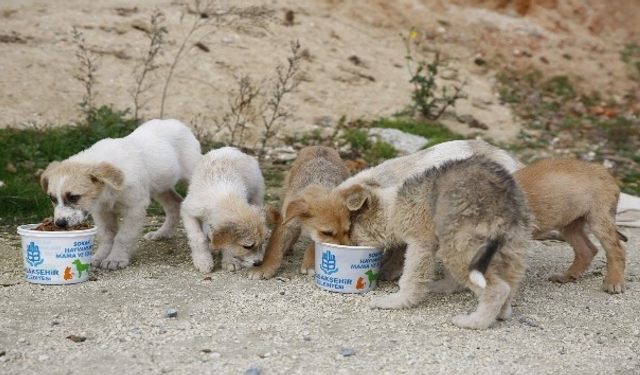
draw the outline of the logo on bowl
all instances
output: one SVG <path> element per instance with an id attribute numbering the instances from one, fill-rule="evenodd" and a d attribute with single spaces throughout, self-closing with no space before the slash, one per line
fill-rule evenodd
<path id="1" fill-rule="evenodd" d="M 334 273 L 338 272 L 339 269 L 336 266 L 336 259 L 335 255 L 328 250 L 323 253 L 322 254 L 322 258 L 320 267 L 322 271 L 326 274 L 330 275 Z"/>
<path id="2" fill-rule="evenodd" d="M 29 244 L 26 251 L 26 260 L 32 267 L 36 267 L 43 263 L 44 261 L 45 260 L 41 258 L 41 253 L 39 247 L 33 241 L 29 243 Z"/>

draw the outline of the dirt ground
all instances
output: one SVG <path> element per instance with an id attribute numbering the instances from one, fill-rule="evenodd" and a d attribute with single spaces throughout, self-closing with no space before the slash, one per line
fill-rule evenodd
<path id="1" fill-rule="evenodd" d="M 563 74 L 579 78 L 580 85 L 608 94 L 622 95 L 630 88 L 626 69 L 620 59 L 620 52 L 628 42 L 638 41 L 640 9 L 634 2 L 531 0 L 403 0 L 397 1 L 273 0 L 265 6 L 274 12 L 264 28 L 252 27 L 242 30 L 226 27 L 199 29 L 188 41 L 186 51 L 177 66 L 166 97 L 165 115 L 212 130 L 214 120 L 228 110 L 229 90 L 235 89 L 238 77 L 249 75 L 257 82 L 274 77 L 276 66 L 286 64 L 291 41 L 298 40 L 304 51 L 300 86 L 284 103 L 291 114 L 279 135 L 305 134 L 314 129 L 331 129 L 342 116 L 351 119 L 387 116 L 403 109 L 410 103 L 411 86 L 405 63 L 405 49 L 401 36 L 414 29 L 424 41 L 416 58 L 432 59 L 432 51 L 441 50 L 447 65 L 441 73 L 444 85 L 465 82 L 466 99 L 458 102 L 455 114 L 471 116 L 488 127 L 484 131 L 453 119 L 447 124 L 465 134 L 478 132 L 498 140 L 507 140 L 517 136 L 521 126 L 509 109 L 501 104 L 495 91 L 495 73 L 506 67 L 532 66 L 550 75 Z M 88 2 L 81 0 L 4 0 L 0 8 L 0 126 L 40 126 L 73 122 L 80 118 L 79 103 L 83 101 L 84 87 L 75 77 L 80 67 L 73 42 L 72 27 L 77 26 L 97 62 L 94 105 L 112 105 L 118 109 L 132 108 L 136 69 L 141 66 L 149 41 L 145 31 L 154 8 L 161 10 L 166 17 L 167 41 L 157 60 L 159 68 L 150 74 L 147 82 L 154 85 L 143 95 L 141 114 L 146 119 L 159 117 L 162 91 L 171 63 L 197 15 L 193 1 L 163 0 L 141 0 L 132 5 L 131 1 Z M 230 4 L 240 7 L 264 3 L 244 0 L 212 2 L 219 14 L 228 9 Z M 260 124 L 253 125 L 256 136 L 260 136 Z"/>
<path id="2" fill-rule="evenodd" d="M 328 374 L 605 374 L 638 374 L 640 363 L 640 229 L 620 228 L 627 237 L 626 293 L 612 296 L 600 291 L 606 263 L 602 250 L 579 282 L 561 285 L 547 281 L 550 275 L 565 270 L 574 256 L 566 243 L 532 241 L 528 272 L 514 301 L 514 316 L 486 331 L 461 330 L 450 323 L 452 316 L 475 309 L 476 300 L 471 292 L 433 296 L 415 309 L 395 311 L 369 310 L 368 303 L 372 296 L 395 292 L 397 284 L 383 281 L 377 289 L 364 295 L 337 294 L 316 288 L 312 277 L 298 273 L 305 243 L 300 243 L 293 255 L 287 256 L 278 277 L 268 280 L 249 280 L 245 270 L 234 274 L 217 268 L 210 275 L 199 274 L 192 265 L 184 232 L 170 240 L 152 243 L 143 240 L 128 269 L 112 272 L 96 270 L 94 281 L 62 286 L 40 285 L 24 281 L 20 243 L 12 228 L 5 228 L 0 244 L 0 373 L 8 375 L 49 374 Z M 175 318 L 166 317 L 171 308 L 178 312 Z M 150 222 L 148 229 L 159 226 L 157 222 Z"/>
<path id="3" fill-rule="evenodd" d="M 532 242 L 529 271 L 515 300 L 514 317 L 483 333 L 459 329 L 450 324 L 451 316 L 475 308 L 475 298 L 468 292 L 445 296 L 437 295 L 413 310 L 378 311 L 367 308 L 371 296 L 395 291 L 395 283 L 384 283 L 368 295 L 342 295 L 319 290 L 309 277 L 297 273 L 302 251 L 287 259 L 279 278 L 266 281 L 249 280 L 245 272 L 229 273 L 217 269 L 208 278 L 193 270 L 184 234 L 163 243 L 142 242 L 129 268 L 115 272 L 95 271 L 96 280 L 70 286 L 41 286 L 23 281 L 20 243 L 13 226 L 0 230 L 0 374 L 165 374 L 423 374 L 513 374 L 602 373 L 633 374 L 640 373 L 640 229 L 621 229 L 628 236 L 627 293 L 612 296 L 600 291 L 606 263 L 602 250 L 581 281 L 563 286 L 548 282 L 548 276 L 566 269 L 573 255 L 564 242 Z M 452 118 L 446 123 L 460 133 L 478 132 L 497 140 L 511 140 L 522 129 L 519 121 L 497 97 L 495 73 L 503 68 L 533 66 L 550 75 L 564 74 L 579 78 L 580 86 L 622 96 L 631 87 L 619 53 L 627 42 L 638 41 L 640 9 L 633 1 L 619 2 L 572 0 L 400 0 L 396 1 L 274 0 L 266 4 L 274 13 L 266 28 L 241 31 L 228 28 L 215 29 L 202 40 L 203 48 L 188 42 L 188 52 L 179 63 L 166 100 L 166 116 L 208 126 L 226 110 L 227 101 L 238 77 L 249 74 L 257 81 L 272 77 L 278 64 L 286 64 L 291 40 L 299 40 L 305 52 L 301 84 L 285 103 L 292 115 L 278 136 L 308 133 L 316 128 L 331 131 L 340 118 L 375 118 L 396 113 L 411 101 L 402 37 L 413 27 L 424 40 L 421 51 L 427 59 L 436 48 L 447 58 L 441 84 L 463 82 L 469 97 L 456 105 L 456 114 L 471 116 L 488 126 L 484 131 Z M 169 43 L 159 56 L 160 67 L 150 76 L 153 87 L 145 93 L 144 118 L 159 117 L 162 88 L 171 63 L 195 16 L 192 1 L 164 0 L 91 2 L 82 0 L 2 0 L 0 12 L 0 126 L 43 126 L 69 123 L 79 119 L 84 86 L 74 77 L 78 69 L 71 29 L 76 25 L 97 58 L 96 103 L 131 109 L 135 70 L 141 63 L 149 40 L 144 30 L 155 8 L 165 13 Z M 258 5 L 257 1 L 233 1 L 237 6 Z M 165 317 L 170 308 L 178 311 L 177 318 Z M 284 22 L 287 11 L 293 11 L 293 22 Z M 219 1 L 220 10 L 232 3 Z"/>

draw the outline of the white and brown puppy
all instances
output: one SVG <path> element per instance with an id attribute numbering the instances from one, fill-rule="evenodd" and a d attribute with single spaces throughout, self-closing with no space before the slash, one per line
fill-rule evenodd
<path id="1" fill-rule="evenodd" d="M 509 172 L 499 164 L 480 156 L 473 156 L 464 160 L 450 161 L 410 178 L 399 187 L 382 188 L 372 184 L 356 184 L 341 192 L 352 215 L 350 236 L 353 244 L 389 247 L 407 244 L 403 273 L 399 281 L 400 291 L 389 296 L 372 298 L 371 303 L 372 308 L 398 309 L 416 306 L 425 300 L 429 292 L 447 290 L 441 284 L 457 283 L 470 288 L 478 297 L 479 303 L 476 311 L 468 315 L 458 315 L 451 320 L 456 326 L 475 329 L 486 329 L 497 319 L 508 319 L 511 315 L 511 298 L 526 270 L 525 259 L 527 251 L 525 244 L 531 233 L 531 215 L 522 192 Z M 446 279 L 433 284 L 437 259 L 442 261 L 447 275 Z"/>
<path id="2" fill-rule="evenodd" d="M 195 170 L 185 199 L 181 209 L 181 215 L 192 252 L 193 264 L 197 270 L 204 273 L 211 272 L 215 266 L 212 252 L 222 252 L 222 268 L 232 271 L 261 264 L 263 254 L 263 244 L 267 231 L 265 223 L 266 217 L 263 202 L 265 191 L 264 179 L 257 160 L 234 147 L 224 147 L 209 152 L 203 156 Z"/>
<path id="3" fill-rule="evenodd" d="M 407 179 L 422 172 L 426 169 L 436 167 L 447 161 L 464 159 L 476 155 L 482 155 L 501 165 L 510 172 L 514 172 L 524 165 L 512 155 L 506 151 L 480 140 L 456 140 L 442 143 L 412 154 L 387 160 L 379 165 L 362 171 L 346 180 L 328 193 L 324 191 L 310 192 L 301 198 L 306 200 L 308 205 L 316 208 L 302 224 L 308 232 L 316 232 L 325 231 L 337 233 L 350 226 L 350 213 L 341 194 L 352 186 L 360 184 L 371 184 L 383 188 L 401 185 Z M 380 273 L 380 278 L 389 280 L 398 278 L 401 273 L 405 245 L 401 244 L 396 248 L 387 248 Z M 345 236 L 341 237 L 345 240 L 339 244 L 349 245 L 350 240 Z M 331 223 L 333 227 L 326 226 Z M 317 225 L 322 222 L 322 226 Z"/>
<path id="4" fill-rule="evenodd" d="M 544 159 L 517 171 L 514 175 L 524 192 L 535 219 L 533 235 L 537 239 L 552 230 L 558 230 L 574 250 L 574 262 L 563 274 L 550 276 L 552 281 L 563 283 L 577 280 L 589 266 L 599 249 L 590 241 L 586 231 L 587 225 L 606 251 L 607 273 L 604 279 L 603 288 L 607 293 L 622 293 L 625 289 L 624 275 L 626 256 L 626 251 L 621 242 L 628 240 L 616 230 L 615 217 L 620 191 L 616 181 L 603 166 L 589 163 L 570 158 Z"/>
<path id="5" fill-rule="evenodd" d="M 136 248 L 144 226 L 147 208 L 152 198 L 163 206 L 166 216 L 164 223 L 157 231 L 146 234 L 145 239 L 154 240 L 171 237 L 179 221 L 179 213 L 182 197 L 173 189 L 178 182 L 189 183 L 193 169 L 201 157 L 200 144 L 188 127 L 177 120 L 152 120 L 143 124 L 128 136 L 116 139 L 103 139 L 87 149 L 61 162 L 52 162 L 41 176 L 41 185 L 54 204 L 54 223 L 61 227 L 75 226 L 91 215 L 98 229 L 99 248 L 92 258 L 92 266 L 110 269 L 125 268 L 129 263 L 131 254 Z"/>
<path id="6" fill-rule="evenodd" d="M 314 228 L 306 234 L 314 241 L 333 243 L 348 242 L 349 221 L 339 222 L 340 215 L 333 215 L 329 212 L 325 212 L 321 216 L 318 211 L 323 209 L 312 204 L 305 198 L 309 195 L 325 194 L 349 177 L 349 172 L 336 150 L 322 146 L 311 146 L 301 149 L 285 178 L 281 193 L 282 204 L 279 218 L 276 222 L 266 248 L 263 263 L 258 267 L 249 270 L 249 277 L 253 279 L 267 279 L 273 277 L 281 265 L 284 254 L 294 246 L 301 233 L 301 224 L 305 222 L 304 228 Z M 314 274 L 314 243 L 311 242 L 305 252 L 301 269 L 302 274 Z"/>

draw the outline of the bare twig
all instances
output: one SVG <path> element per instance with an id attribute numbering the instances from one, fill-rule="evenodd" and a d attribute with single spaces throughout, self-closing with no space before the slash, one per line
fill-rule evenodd
<path id="1" fill-rule="evenodd" d="M 160 112 L 160 118 L 164 116 L 166 101 L 170 84 L 172 80 L 178 65 L 184 56 L 194 47 L 200 45 L 204 45 L 203 41 L 212 34 L 216 32 L 219 28 L 224 27 L 243 31 L 257 27 L 262 28 L 266 27 L 266 22 L 273 13 L 272 11 L 263 6 L 251 6 L 243 8 L 237 7 L 232 7 L 226 10 L 220 10 L 215 8 L 215 1 L 211 0 L 206 1 L 200 0 L 194 0 L 195 9 L 189 9 L 189 13 L 193 15 L 193 21 L 186 32 L 170 65 L 164 85 L 162 93 Z M 192 41 L 200 31 L 204 31 L 197 39 Z M 181 18 L 181 24 L 184 20 L 184 13 Z"/>
<path id="2" fill-rule="evenodd" d="M 279 66 L 276 69 L 276 80 L 272 90 L 270 98 L 263 106 L 260 112 L 263 127 L 264 131 L 258 156 L 260 161 L 264 156 L 267 142 L 275 133 L 278 128 L 281 121 L 291 116 L 290 113 L 282 107 L 284 97 L 293 92 L 299 85 L 301 81 L 296 76 L 300 68 L 301 55 L 300 50 L 301 46 L 298 40 L 291 43 L 291 51 L 292 55 L 288 58 L 288 63 L 287 67 Z"/>
<path id="3" fill-rule="evenodd" d="M 79 72 L 73 76 L 84 85 L 85 91 L 82 101 L 79 105 L 83 114 L 88 122 L 92 120 L 95 112 L 95 108 L 94 104 L 95 98 L 95 94 L 94 87 L 96 83 L 95 73 L 97 69 L 96 61 L 96 57 L 87 46 L 84 36 L 80 30 L 74 25 L 72 29 L 73 37 L 73 41 L 76 47 L 76 51 L 75 54 L 80 64 Z"/>
<path id="4" fill-rule="evenodd" d="M 256 115 L 254 100 L 261 94 L 261 90 L 252 82 L 249 76 L 243 76 L 237 81 L 238 85 L 237 92 L 233 91 L 229 91 L 229 111 L 224 114 L 221 119 L 214 120 L 218 131 L 224 129 L 228 131 L 230 135 L 230 146 L 240 146 L 244 141 L 244 135 L 247 125 L 255 121 Z"/>
<path id="5" fill-rule="evenodd" d="M 153 83 L 148 83 L 145 81 L 148 74 L 156 70 L 159 66 L 156 61 L 156 59 L 165 42 L 164 38 L 167 33 L 167 29 L 163 25 L 165 18 L 164 14 L 157 8 L 151 16 L 151 29 L 148 34 L 149 40 L 149 46 L 144 60 L 141 66 L 136 69 L 135 77 L 136 87 L 132 94 L 134 102 L 134 119 L 138 124 L 139 120 L 139 110 L 147 101 L 142 102 L 141 96 L 153 86 Z"/>

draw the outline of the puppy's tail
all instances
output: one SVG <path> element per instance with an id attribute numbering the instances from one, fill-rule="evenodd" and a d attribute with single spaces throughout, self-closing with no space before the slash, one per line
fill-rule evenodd
<path id="1" fill-rule="evenodd" d="M 486 286 L 486 281 L 484 274 L 488 268 L 489 265 L 496 252 L 504 245 L 505 240 L 501 237 L 491 239 L 479 249 L 469 266 L 469 278 L 471 282 L 484 289 Z"/>

